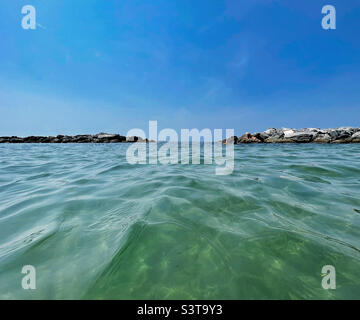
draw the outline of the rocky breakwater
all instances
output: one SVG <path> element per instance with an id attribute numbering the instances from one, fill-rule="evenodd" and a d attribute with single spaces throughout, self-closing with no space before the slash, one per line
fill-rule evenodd
<path id="1" fill-rule="evenodd" d="M 143 138 L 134 136 L 132 137 L 128 137 L 117 134 L 100 133 L 93 135 L 77 135 L 73 136 L 63 135 L 51 136 L 47 137 L 43 136 L 36 136 L 22 137 L 12 136 L 0 137 L 0 143 L 120 143 L 143 142 L 153 142 Z"/>
<path id="2" fill-rule="evenodd" d="M 336 143 L 360 143 L 360 128 L 348 127 L 339 127 L 341 128 L 331 129 L 307 128 L 302 129 L 282 128 L 279 129 L 271 128 L 263 132 L 252 133 L 246 133 L 240 137 L 234 136 L 222 141 L 225 144 L 238 144 L 261 143 Z"/>

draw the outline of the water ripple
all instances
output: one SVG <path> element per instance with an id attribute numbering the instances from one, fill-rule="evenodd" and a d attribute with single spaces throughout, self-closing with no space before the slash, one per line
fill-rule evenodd
<path id="1" fill-rule="evenodd" d="M 235 171 L 230 176 L 215 176 L 215 165 L 128 165 L 125 158 L 127 145 L 45 145 L 29 145 L 0 145 L 0 268 L 1 298 L 38 299 L 118 298 L 133 299 L 238 299 L 357 298 L 359 294 L 360 246 L 360 145 L 240 145 L 235 147 Z M 38 289 L 30 294 L 21 288 L 19 280 L 22 266 L 29 264 L 37 267 Z M 341 283 L 338 289 L 330 292 L 321 289 L 321 267 L 328 264 L 335 265 Z"/>

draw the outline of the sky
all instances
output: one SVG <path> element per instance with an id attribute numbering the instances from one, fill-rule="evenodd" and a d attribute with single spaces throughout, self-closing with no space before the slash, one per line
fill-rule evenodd
<path id="1" fill-rule="evenodd" d="M 270 127 L 317 127 L 360 126 L 360 1 L 354 0 L 105 0 L 4 0 L 0 5 L 0 136 L 15 135 L 21 136 L 36 135 L 77 134 L 107 132 L 124 134 L 133 127 L 148 130 L 148 120 L 157 120 L 159 128 L 172 128 L 178 131 L 182 128 L 235 129 L 236 134 L 265 130 Z M 21 25 L 23 15 L 20 11 L 24 5 L 33 5 L 36 10 L 37 30 L 24 30 Z M 336 9 L 336 30 L 324 30 L 321 25 L 323 5 L 332 4 Z"/>

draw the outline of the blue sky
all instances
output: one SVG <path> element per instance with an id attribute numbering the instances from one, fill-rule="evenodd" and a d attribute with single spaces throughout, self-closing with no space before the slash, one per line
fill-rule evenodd
<path id="1" fill-rule="evenodd" d="M 0 4 L 0 135 L 44 135 L 116 132 L 124 134 L 133 127 L 147 130 L 148 120 L 158 120 L 159 128 L 234 128 L 236 133 L 264 130 L 270 127 L 334 127 L 344 125 L 360 126 L 360 2 L 356 0 L 160 0 L 39 0 L 14 1 L 6 0 Z M 37 30 L 21 29 L 21 7 L 30 3 L 37 9 Z M 335 5 L 337 12 L 337 30 L 323 30 L 321 7 L 327 4 Z"/>

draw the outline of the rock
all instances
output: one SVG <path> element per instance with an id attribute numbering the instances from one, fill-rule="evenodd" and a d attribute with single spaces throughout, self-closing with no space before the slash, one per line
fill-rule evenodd
<path id="1" fill-rule="evenodd" d="M 75 143 L 88 143 L 92 141 L 92 136 L 88 135 L 77 135 L 69 138 L 70 142 Z"/>
<path id="2" fill-rule="evenodd" d="M 226 139 L 223 139 L 222 142 L 224 144 L 237 144 L 238 142 L 238 138 L 237 136 L 233 136 Z"/>
<path id="3" fill-rule="evenodd" d="M 14 136 L 10 137 L 0 137 L 0 143 L 117 143 L 126 142 L 127 138 L 118 134 L 111 134 L 101 133 L 96 135 L 74 135 L 76 136 L 57 135 L 56 137 L 52 136 L 30 136 L 22 138 Z M 139 137 L 132 137 L 132 140 L 138 141 Z M 144 140 L 140 138 L 142 142 L 148 142 L 148 138 Z"/>
<path id="4" fill-rule="evenodd" d="M 137 142 L 138 138 L 136 136 L 132 136 L 130 137 L 126 137 L 126 142 Z"/>
<path id="5" fill-rule="evenodd" d="M 334 140 L 339 136 L 339 132 L 335 129 L 324 129 L 319 132 L 319 133 L 328 134 L 330 136 L 331 140 Z"/>
<path id="6" fill-rule="evenodd" d="M 268 135 L 263 132 L 262 132 L 260 133 L 259 134 L 259 140 L 260 138 L 263 142 L 270 136 Z"/>
<path id="7" fill-rule="evenodd" d="M 68 143 L 72 142 L 72 141 L 71 137 L 67 136 L 65 136 L 63 137 L 61 142 L 64 143 Z"/>
<path id="8" fill-rule="evenodd" d="M 286 131 L 295 130 L 292 128 L 284 128 L 284 127 L 276 130 L 278 131 L 276 132 L 280 133 L 284 133 Z"/>
<path id="9" fill-rule="evenodd" d="M 360 131 L 358 131 L 352 135 L 351 138 L 351 142 L 356 143 L 360 143 Z"/>
<path id="10" fill-rule="evenodd" d="M 351 142 L 351 137 L 354 132 L 354 131 L 352 128 L 348 127 L 342 127 L 332 131 L 332 139 L 331 143 L 347 143 Z"/>
<path id="11" fill-rule="evenodd" d="M 262 134 L 260 133 L 254 133 L 252 136 L 252 137 L 257 139 L 258 140 L 260 141 L 258 142 L 264 142 L 264 138 Z"/>
<path id="12" fill-rule="evenodd" d="M 346 139 L 352 136 L 352 133 L 347 131 L 340 131 L 336 139 L 336 140 L 339 139 Z"/>
<path id="13" fill-rule="evenodd" d="M 268 137 L 271 136 L 275 135 L 277 132 L 278 131 L 274 128 L 270 128 L 266 130 L 265 129 L 264 134 L 268 136 Z"/>
<path id="14" fill-rule="evenodd" d="M 295 142 L 290 139 L 284 139 L 284 137 L 280 137 L 279 136 L 275 137 L 270 137 L 264 140 L 265 143 L 293 143 Z"/>
<path id="15" fill-rule="evenodd" d="M 351 127 L 340 127 L 336 129 L 341 132 L 347 132 L 351 134 L 351 135 L 356 132 L 357 128 Z"/>
<path id="16" fill-rule="evenodd" d="M 341 143 L 356 142 L 360 139 L 357 135 L 353 137 L 354 133 L 360 132 L 360 128 L 346 127 L 341 127 L 336 129 L 304 128 L 300 129 L 286 128 L 274 129 L 276 128 L 270 128 L 261 133 L 256 133 L 251 136 L 255 137 L 262 142 L 267 143 L 308 143 L 312 142 L 317 143 Z M 250 143 L 250 137 L 248 133 L 239 138 L 239 143 Z"/>
<path id="17" fill-rule="evenodd" d="M 0 137 L 0 143 L 9 143 L 10 141 L 10 137 L 3 136 L 5 137 Z"/>
<path id="18" fill-rule="evenodd" d="M 312 132 L 316 133 L 320 131 L 322 129 L 318 128 L 306 128 L 303 130 Z"/>
<path id="19" fill-rule="evenodd" d="M 351 138 L 349 137 L 347 138 L 343 138 L 332 141 L 331 142 L 331 143 L 336 144 L 349 143 L 351 142 Z"/>
<path id="20" fill-rule="evenodd" d="M 108 135 L 104 137 L 101 137 L 99 138 L 101 142 L 110 143 L 115 143 L 126 142 L 126 137 L 118 134 L 113 134 L 115 135 Z"/>
<path id="21" fill-rule="evenodd" d="M 262 139 L 261 141 L 259 134 L 256 134 L 252 135 L 248 132 L 246 133 L 238 139 L 238 143 L 260 143 L 264 141 Z"/>
<path id="22" fill-rule="evenodd" d="M 287 130 L 283 132 L 284 134 L 284 138 L 288 138 L 294 134 L 295 132 L 296 131 L 292 129 L 288 129 L 290 130 Z"/>
<path id="23" fill-rule="evenodd" d="M 360 143 L 360 128 L 348 127 L 341 127 L 336 129 L 302 128 L 304 129 L 282 128 L 278 129 L 270 128 L 262 132 L 256 132 L 252 134 L 248 132 L 240 137 L 234 136 L 220 141 L 224 144 L 232 144 L 271 143 L 308 143 L 312 142 L 317 143 Z M 136 136 L 128 137 L 122 136 L 118 134 L 111 134 L 102 132 L 94 135 L 77 135 L 73 136 L 61 135 L 45 137 L 43 136 L 31 136 L 22 138 L 15 136 L 6 136 L 0 137 L 0 143 L 121 143 L 142 142 L 147 143 L 156 141 L 141 138 Z"/>
<path id="24" fill-rule="evenodd" d="M 146 143 L 150 141 L 148 139 L 144 139 L 140 137 L 134 136 L 130 136 L 132 137 L 126 137 L 126 142 L 146 142 Z"/>
<path id="25" fill-rule="evenodd" d="M 284 141 L 284 132 L 281 130 L 277 131 L 279 130 L 272 131 L 274 130 L 270 129 L 271 134 L 265 139 L 264 138 L 264 142 L 269 143 L 282 143 L 287 141 Z M 269 129 L 266 131 L 269 132 Z M 289 130 L 284 130 L 287 131 Z M 290 140 L 289 142 L 291 142 Z"/>
<path id="26" fill-rule="evenodd" d="M 329 134 L 325 133 L 320 133 L 316 135 L 313 141 L 313 142 L 318 143 L 330 143 L 331 141 L 331 136 Z"/>
<path id="27" fill-rule="evenodd" d="M 100 133 L 99 133 L 95 135 L 96 138 L 101 139 L 110 139 L 118 135 L 114 134 Z"/>
<path id="28" fill-rule="evenodd" d="M 307 143 L 312 141 L 315 135 L 313 132 L 307 131 L 299 131 L 289 130 L 284 132 L 284 137 L 285 139 L 289 139 L 294 142 L 299 143 Z"/>

